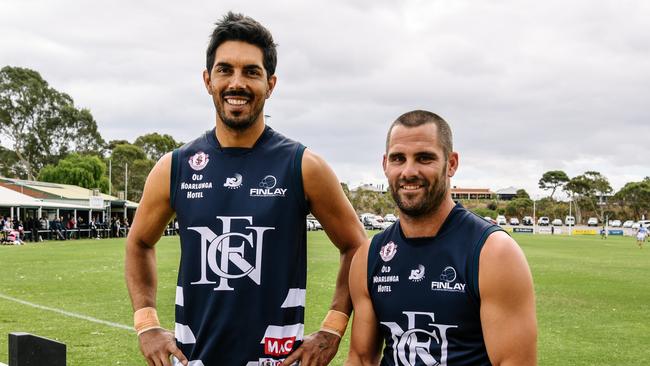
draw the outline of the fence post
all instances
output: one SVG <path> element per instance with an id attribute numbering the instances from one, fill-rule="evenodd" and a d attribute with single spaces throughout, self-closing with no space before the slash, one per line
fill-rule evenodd
<path id="1" fill-rule="evenodd" d="M 9 366 L 40 366 L 44 365 L 53 366 L 66 366 L 66 345 L 62 343 L 45 338 L 36 336 L 28 333 L 18 332 L 13 332 L 9 334 Z"/>

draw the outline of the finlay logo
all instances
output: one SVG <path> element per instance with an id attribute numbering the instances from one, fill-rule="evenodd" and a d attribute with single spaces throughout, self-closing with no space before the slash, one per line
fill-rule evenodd
<path id="1" fill-rule="evenodd" d="M 406 317 L 406 322 L 381 322 L 381 324 L 387 327 L 391 333 L 390 341 L 393 349 L 393 361 L 395 365 L 416 366 L 416 365 L 437 366 L 447 366 L 448 348 L 447 330 L 451 328 L 457 328 L 457 325 L 436 324 L 434 313 L 404 311 L 403 313 Z"/>
<path id="2" fill-rule="evenodd" d="M 221 221 L 223 233 L 219 235 L 215 233 L 208 227 L 187 227 L 188 230 L 197 232 L 200 236 L 200 279 L 191 283 L 192 285 L 213 284 L 218 283 L 208 278 L 208 269 L 219 278 L 219 285 L 213 289 L 217 291 L 231 291 L 235 289 L 229 285 L 228 281 L 248 276 L 257 285 L 261 285 L 261 266 L 265 231 L 275 230 L 274 227 L 253 226 L 253 216 L 216 216 Z M 248 231 L 244 233 L 230 231 L 234 222 Z"/>
<path id="3" fill-rule="evenodd" d="M 235 173 L 233 177 L 226 178 L 226 180 L 223 186 L 228 188 L 229 189 L 236 189 L 240 187 L 242 183 L 243 179 L 242 175 L 238 173 Z"/>
<path id="4" fill-rule="evenodd" d="M 189 164 L 191 168 L 197 171 L 204 169 L 207 165 L 209 161 L 209 155 L 201 151 L 200 151 L 195 154 L 189 158 Z"/>
<path id="5" fill-rule="evenodd" d="M 276 188 L 277 183 L 277 179 L 272 175 L 267 175 L 258 183 L 259 188 L 250 188 L 250 197 L 284 197 L 287 191 L 287 188 Z"/>
<path id="6" fill-rule="evenodd" d="M 266 355 L 275 356 L 279 356 L 288 355 L 292 350 L 295 343 L 296 338 L 294 335 L 293 337 L 281 338 L 274 338 L 266 337 L 264 340 L 264 351 Z"/>
<path id="7" fill-rule="evenodd" d="M 434 291 L 460 292 L 465 292 L 466 283 L 454 283 L 457 278 L 457 274 L 455 269 L 451 266 L 446 266 L 443 270 L 440 276 L 441 281 L 431 281 L 431 290 Z"/>

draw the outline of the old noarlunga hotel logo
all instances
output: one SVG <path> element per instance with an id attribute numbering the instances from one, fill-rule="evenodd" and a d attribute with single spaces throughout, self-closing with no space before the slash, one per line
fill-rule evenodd
<path id="1" fill-rule="evenodd" d="M 191 168 L 197 171 L 204 169 L 207 165 L 209 161 L 209 155 L 201 151 L 200 151 L 195 154 L 189 158 L 189 164 Z"/>

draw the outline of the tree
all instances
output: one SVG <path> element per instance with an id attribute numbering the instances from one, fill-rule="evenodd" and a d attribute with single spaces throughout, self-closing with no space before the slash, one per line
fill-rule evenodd
<path id="1" fill-rule="evenodd" d="M 565 185 L 565 190 L 569 192 L 572 197 L 576 196 L 576 215 L 580 222 L 581 209 L 592 209 L 595 214 L 599 216 L 601 221 L 604 221 L 603 212 L 604 207 L 598 212 L 597 206 L 608 204 L 602 199 L 613 191 L 609 182 L 601 173 L 594 171 L 588 171 L 583 174 L 573 178 Z"/>
<path id="2" fill-rule="evenodd" d="M 25 170 L 23 166 L 20 162 L 15 152 L 0 146 L 0 176 L 22 179 L 26 179 L 27 175 Z"/>
<path id="3" fill-rule="evenodd" d="M 127 195 L 126 199 L 137 201 L 140 199 L 146 178 L 155 163 L 147 157 L 144 151 L 139 147 L 128 143 L 116 145 L 112 151 L 110 157 L 112 169 L 111 177 L 112 191 L 126 191 Z M 128 163 L 128 190 L 125 184 L 125 169 Z"/>
<path id="4" fill-rule="evenodd" d="M 77 110 L 71 97 L 50 87 L 38 72 L 24 68 L 5 66 L 0 71 L 0 135 L 6 137 L 24 170 L 28 179 L 33 180 L 42 167 L 48 164 L 54 165 L 71 152 L 90 153 L 101 154 L 104 142 L 97 130 L 97 124 L 87 109 Z"/>
<path id="5" fill-rule="evenodd" d="M 647 215 L 650 211 L 650 178 L 646 177 L 643 181 L 637 182 L 630 182 L 626 184 L 615 194 L 614 198 L 633 211 L 635 219 L 639 219 L 642 215 Z"/>
<path id="6" fill-rule="evenodd" d="M 509 201 L 505 209 L 505 215 L 510 216 L 522 217 L 527 215 L 532 212 L 533 206 L 533 201 L 529 198 L 519 197 Z"/>
<path id="7" fill-rule="evenodd" d="M 516 198 L 523 198 L 530 199 L 530 196 L 525 189 L 518 189 L 516 192 Z"/>
<path id="8" fill-rule="evenodd" d="M 148 159 L 156 161 L 166 153 L 171 151 L 178 147 L 182 146 L 182 143 L 175 141 L 172 136 L 165 134 L 161 135 L 157 133 L 150 133 L 139 137 L 134 141 L 134 145 L 138 146 L 143 149 Z"/>
<path id="9" fill-rule="evenodd" d="M 82 155 L 73 153 L 58 162 L 57 165 L 46 165 L 41 171 L 38 177 L 40 181 L 75 185 L 90 189 L 98 188 L 103 192 L 108 192 L 108 179 L 106 175 L 106 165 L 99 157 L 90 155 Z"/>
<path id="10" fill-rule="evenodd" d="M 553 199 L 553 196 L 556 190 L 566 184 L 570 180 L 565 172 L 557 170 L 558 171 L 546 171 L 541 178 L 538 183 L 540 188 L 546 190 L 551 190 L 550 198 Z"/>

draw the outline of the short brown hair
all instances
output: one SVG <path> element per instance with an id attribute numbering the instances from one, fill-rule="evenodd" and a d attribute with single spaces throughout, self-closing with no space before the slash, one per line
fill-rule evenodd
<path id="1" fill-rule="evenodd" d="M 437 129 L 438 138 L 446 159 L 453 150 L 453 141 L 451 129 L 448 123 L 443 118 L 436 114 L 428 111 L 420 110 L 415 110 L 403 114 L 394 121 L 389 128 L 386 139 L 386 152 L 388 150 L 392 129 L 397 125 L 402 125 L 406 127 L 416 127 L 428 123 L 432 123 L 436 125 Z"/>

